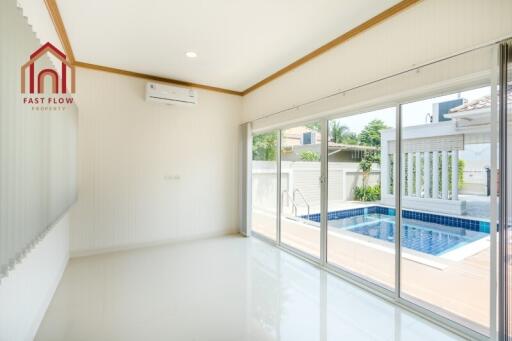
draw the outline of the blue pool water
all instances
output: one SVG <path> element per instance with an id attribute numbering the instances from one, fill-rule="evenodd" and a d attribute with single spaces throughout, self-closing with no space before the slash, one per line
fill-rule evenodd
<path id="1" fill-rule="evenodd" d="M 403 218 L 401 243 L 403 247 L 433 255 L 440 255 L 479 239 L 489 235 L 487 233 L 473 230 L 463 227 L 445 225 L 431 222 L 407 218 Z M 335 219 L 338 217 L 330 216 L 328 225 L 330 229 L 341 229 L 367 236 L 392 243 L 395 239 L 395 216 L 381 213 L 367 213 Z"/>

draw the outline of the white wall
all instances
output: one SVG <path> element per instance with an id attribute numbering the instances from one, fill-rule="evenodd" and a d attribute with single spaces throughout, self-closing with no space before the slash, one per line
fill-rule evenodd
<path id="1" fill-rule="evenodd" d="M 66 266 L 69 256 L 69 221 L 67 213 L 55 225 L 44 238 L 30 252 L 0 283 L 0 341 L 21 341 L 33 339 L 56 289 Z"/>
<path id="2" fill-rule="evenodd" d="M 512 35 L 512 21 L 509 16 L 512 11 L 512 0 L 423 0 L 402 12 L 388 19 L 382 23 L 329 51 L 247 95 L 243 99 L 243 122 L 248 121 L 343 90 L 399 72 L 415 66 Z M 292 113 L 282 120 L 290 120 L 301 112 Z M 274 119 L 273 124 L 280 119 Z"/>
<path id="3" fill-rule="evenodd" d="M 143 101 L 146 80 L 77 68 L 77 90 L 79 111 L 79 199 L 71 214 L 71 254 L 79 255 L 124 248 L 231 233 L 238 230 L 238 188 L 238 128 L 241 110 L 241 97 L 199 90 L 199 105 L 191 107 L 162 105 Z"/>

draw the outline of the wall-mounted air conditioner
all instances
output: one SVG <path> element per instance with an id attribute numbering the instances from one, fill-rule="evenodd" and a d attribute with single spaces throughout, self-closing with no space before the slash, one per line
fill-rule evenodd
<path id="1" fill-rule="evenodd" d="M 196 90 L 192 89 L 172 86 L 164 85 L 156 83 L 146 83 L 146 101 L 156 102 L 170 104 L 194 105 L 198 103 L 198 95 Z"/>

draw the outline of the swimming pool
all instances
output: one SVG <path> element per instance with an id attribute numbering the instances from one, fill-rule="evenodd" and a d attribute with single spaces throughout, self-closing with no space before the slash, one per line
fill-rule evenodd
<path id="1" fill-rule="evenodd" d="M 404 210 L 401 243 L 403 247 L 432 255 L 438 256 L 489 235 L 488 228 L 488 223 L 481 221 L 443 216 Z M 330 212 L 328 225 L 331 230 L 342 230 L 371 237 L 391 243 L 395 242 L 395 209 L 377 206 L 372 207 Z M 309 220 L 319 221 L 320 217 L 312 214 Z"/>

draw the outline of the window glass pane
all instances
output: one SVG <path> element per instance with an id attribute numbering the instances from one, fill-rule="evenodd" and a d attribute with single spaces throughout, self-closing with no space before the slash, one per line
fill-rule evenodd
<path id="1" fill-rule="evenodd" d="M 328 262 L 351 272 L 359 276 L 389 288 L 394 288 L 395 264 L 395 215 L 393 190 L 394 180 L 394 150 L 390 148 L 389 136 L 394 137 L 396 116 L 394 107 L 331 120 L 328 125 L 329 132 L 328 153 L 328 227 L 327 256 Z"/>
<path id="2" fill-rule="evenodd" d="M 320 165 L 321 143 L 320 122 L 305 125 L 282 130 L 281 152 L 281 242 L 287 245 L 318 258 L 320 254 L 320 176 L 321 169 Z"/>
<path id="3" fill-rule="evenodd" d="M 278 134 L 275 130 L 267 133 L 253 135 L 252 156 L 252 231 L 253 231 L 273 240 L 276 240 L 277 223 L 277 145 Z"/>
<path id="4" fill-rule="evenodd" d="M 507 92 L 507 119 L 508 123 L 507 138 L 507 156 L 508 166 L 506 170 L 507 178 L 507 187 L 510 189 L 512 184 L 512 168 L 511 164 L 512 158 L 512 125 L 509 123 L 512 122 L 512 41 L 509 45 L 509 50 L 507 66 L 508 81 Z M 505 288 L 508 290 L 508 315 L 509 319 L 508 324 L 508 339 L 512 341 L 512 271 L 512 204 L 512 190 L 506 192 L 507 198 L 507 213 L 508 217 L 507 230 L 508 270 L 508 282 L 509 288 Z"/>
<path id="5" fill-rule="evenodd" d="M 483 333 L 488 333 L 490 317 L 490 222 L 491 210 L 491 169 L 491 112 L 490 87 L 486 86 L 410 103 L 402 106 L 402 202 L 402 296 L 414 302 Z"/>

